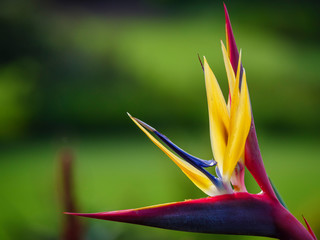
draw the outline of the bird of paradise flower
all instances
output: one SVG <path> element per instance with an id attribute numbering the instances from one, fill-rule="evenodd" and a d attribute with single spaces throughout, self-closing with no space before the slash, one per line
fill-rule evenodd
<path id="1" fill-rule="evenodd" d="M 189 154 L 180 148 L 155 129 L 142 121 L 128 114 L 133 121 L 150 139 L 156 145 L 187 175 L 194 184 L 210 197 L 199 199 L 158 205 L 128 210 L 85 214 L 81 213 L 66 213 L 74 215 L 114 221 L 131 223 L 168 229 L 194 232 L 264 236 L 286 240 L 308 240 L 317 239 L 306 219 L 307 230 L 287 209 L 267 176 L 259 149 L 251 107 L 245 71 L 235 41 L 228 13 L 224 5 L 226 21 L 226 48 L 221 41 L 223 55 L 229 86 L 229 95 L 226 103 L 215 76 L 204 56 L 204 64 L 201 63 L 204 72 L 207 96 L 211 144 L 214 160 L 203 160 Z M 246 166 L 262 190 L 260 194 L 251 194 L 247 192 L 244 180 L 244 170 Z M 211 167 L 215 167 L 216 177 L 205 169 Z M 173 151 L 171 151 L 156 139 L 157 137 Z"/>

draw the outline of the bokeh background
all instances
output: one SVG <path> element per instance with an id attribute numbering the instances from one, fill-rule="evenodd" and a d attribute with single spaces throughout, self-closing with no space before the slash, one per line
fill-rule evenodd
<path id="1" fill-rule="evenodd" d="M 61 189 L 61 170 L 59 153 L 65 146 L 73 150 L 74 196 L 78 211 L 93 212 L 123 209 L 193 198 L 205 197 L 161 151 L 157 149 L 127 117 L 128 112 L 154 126 L 187 151 L 202 158 L 211 159 L 204 77 L 196 55 L 206 56 L 226 94 L 227 82 L 219 40 L 225 39 L 223 6 L 222 1 L 142 0 L 101 1 L 52 0 L 48 1 L 1 0 L 0 5 L 0 214 L 0 239 L 59 239 L 66 225 Z M 320 236 L 319 180 L 320 154 L 320 75 L 319 71 L 320 37 L 319 1 L 226 1 L 238 45 L 242 50 L 260 144 L 267 171 L 291 211 L 300 221 L 302 213 Z M 85 239 L 236 239 L 236 237 L 178 232 L 89 219 L 81 219 Z M 260 190 L 247 173 L 247 186 L 252 193 Z M 237 239 L 267 239 L 252 237 L 240 237 Z"/>

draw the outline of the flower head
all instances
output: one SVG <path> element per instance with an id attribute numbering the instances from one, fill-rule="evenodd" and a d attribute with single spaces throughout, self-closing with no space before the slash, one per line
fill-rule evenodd
<path id="1" fill-rule="evenodd" d="M 133 117 L 129 113 L 129 116 L 134 122 L 150 139 L 154 143 L 170 158 L 171 158 L 190 179 L 193 183 L 209 196 L 213 196 L 233 192 L 230 183 L 231 177 L 238 162 L 243 163 L 244 149 L 246 140 L 249 132 L 251 121 L 251 112 L 245 71 L 240 85 L 240 70 L 236 73 L 233 69 L 225 48 L 221 42 L 229 85 L 229 100 L 227 105 L 216 78 L 204 57 L 204 71 L 207 95 L 211 144 L 215 162 L 202 160 L 190 155 L 174 144 L 166 137 L 152 127 L 138 119 Z M 217 178 L 204 169 L 217 164 Z M 153 133 L 178 155 L 176 155 L 170 151 L 154 137 L 149 132 Z M 239 59 L 238 68 L 239 70 L 241 62 Z"/>
<path id="2" fill-rule="evenodd" d="M 252 235 L 265 236 L 282 239 L 311 240 L 316 238 L 309 225 L 307 231 L 283 205 L 277 196 L 265 170 L 259 148 L 251 108 L 245 71 L 235 41 L 226 7 L 225 6 L 226 26 L 226 41 L 227 49 L 221 41 L 222 52 L 229 86 L 229 94 L 226 102 L 218 82 L 205 57 L 203 67 L 207 96 L 211 145 L 214 159 L 204 160 L 191 155 L 176 145 L 164 135 L 146 123 L 128 114 L 134 123 L 146 134 L 148 138 L 166 154 L 198 188 L 208 195 L 212 197 L 140 208 L 136 209 L 88 214 L 68 213 L 74 215 L 157 227 L 177 230 L 197 232 Z M 244 170 L 246 166 L 263 191 L 259 194 L 252 194 L 248 193 L 244 184 Z M 210 173 L 207 168 L 216 167 L 216 176 Z"/>

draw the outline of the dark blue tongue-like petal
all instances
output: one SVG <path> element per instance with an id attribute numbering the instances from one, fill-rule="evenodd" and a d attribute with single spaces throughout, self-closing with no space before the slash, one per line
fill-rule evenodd
<path id="1" fill-rule="evenodd" d="M 216 165 L 216 161 L 212 160 L 203 160 L 194 156 L 191 155 L 180 148 L 176 145 L 169 139 L 164 135 L 160 133 L 157 131 L 153 132 L 169 147 L 174 151 L 181 157 L 185 160 L 192 164 L 195 164 L 201 167 L 211 167 Z"/>
<path id="2" fill-rule="evenodd" d="M 152 132 L 162 140 L 165 144 L 182 158 L 191 164 L 196 167 L 211 167 L 216 165 L 216 161 L 212 160 L 204 160 L 191 155 L 176 145 L 168 138 L 149 125 L 142 121 L 138 119 L 135 119 L 141 124 L 150 131 Z"/>

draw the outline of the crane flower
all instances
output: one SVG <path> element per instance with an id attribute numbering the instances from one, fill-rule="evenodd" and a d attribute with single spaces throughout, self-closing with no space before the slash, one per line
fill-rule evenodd
<path id="1" fill-rule="evenodd" d="M 225 6 L 226 28 L 226 48 L 221 40 L 223 58 L 229 85 L 229 94 L 226 102 L 218 82 L 205 57 L 201 63 L 204 74 L 207 97 L 211 145 L 213 158 L 207 161 L 191 155 L 179 147 L 164 135 L 146 123 L 128 114 L 134 123 L 146 134 L 148 138 L 168 156 L 196 186 L 210 197 L 206 198 L 163 204 L 135 209 L 95 213 L 66 213 L 73 215 L 156 227 L 183 231 L 226 234 L 264 236 L 286 240 L 315 240 L 316 238 L 310 226 L 305 219 L 307 229 L 288 211 L 267 175 L 263 163 L 258 144 L 251 107 L 245 71 L 242 64 L 241 57 L 236 45 L 228 13 Z M 247 192 L 244 181 L 244 171 L 245 167 L 249 170 L 262 190 L 260 194 L 251 194 Z M 210 173 L 207 169 L 214 166 L 216 174 Z"/>
<path id="2" fill-rule="evenodd" d="M 233 70 L 224 45 L 221 42 L 229 84 L 231 100 L 227 105 L 215 76 L 208 64 L 206 58 L 204 58 L 204 72 L 206 85 L 208 106 L 211 144 L 215 163 L 197 158 L 188 154 L 173 143 L 165 136 L 152 127 L 138 119 L 133 117 L 129 113 L 129 116 L 134 122 L 150 139 L 155 144 L 170 158 L 171 158 L 190 179 L 194 184 L 209 196 L 214 196 L 234 192 L 230 184 L 231 177 L 238 162 L 243 160 L 245 144 L 249 132 L 251 121 L 251 112 L 245 71 L 240 85 L 240 70 L 237 75 Z M 217 178 L 203 168 L 215 165 L 216 165 Z M 178 155 L 173 153 L 149 133 L 153 133 Z M 240 69 L 240 60 L 237 68 Z"/>

